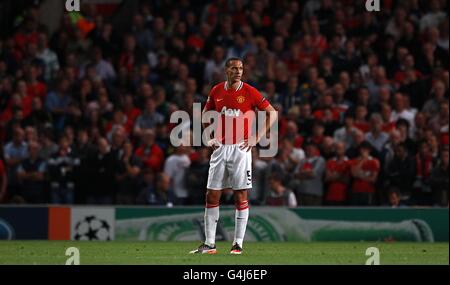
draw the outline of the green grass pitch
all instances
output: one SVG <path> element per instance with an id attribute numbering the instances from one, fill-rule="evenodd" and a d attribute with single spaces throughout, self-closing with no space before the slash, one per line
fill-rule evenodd
<path id="1" fill-rule="evenodd" d="M 218 251 L 217 255 L 191 255 L 187 253 L 200 243 L 184 242 L 74 242 L 34 241 L 1 241 L 0 246 L 0 264 L 21 265 L 42 265 L 46 264 L 63 265 L 69 257 L 65 255 L 66 249 L 70 247 L 78 247 L 80 254 L 80 265 L 139 265 L 143 264 L 158 265 L 287 265 L 363 265 L 369 257 L 365 255 L 367 247 L 377 247 L 380 252 L 380 265 L 395 264 L 436 264 L 449 265 L 449 243 L 424 243 L 376 242 L 372 243 L 364 242 L 354 242 L 292 243 L 288 242 L 278 243 L 248 242 L 244 244 L 244 253 L 240 256 L 229 255 L 230 243 L 221 242 L 217 244 Z"/>

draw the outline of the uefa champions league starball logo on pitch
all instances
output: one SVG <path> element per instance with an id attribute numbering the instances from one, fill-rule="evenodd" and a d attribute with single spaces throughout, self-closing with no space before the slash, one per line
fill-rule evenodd
<path id="1" fill-rule="evenodd" d="M 220 112 L 210 110 L 202 114 L 201 103 L 193 103 L 192 121 L 190 114 L 185 111 L 176 111 L 171 114 L 170 123 L 176 124 L 170 134 L 170 141 L 173 147 L 188 146 L 209 146 L 212 140 L 218 139 L 219 130 L 223 130 L 225 144 L 240 143 L 246 136 L 246 131 L 249 131 L 248 142 L 249 146 L 256 146 L 257 144 L 261 147 L 258 149 L 260 157 L 274 157 L 278 151 L 278 119 L 277 112 L 255 111 L 249 111 L 244 113 L 238 109 L 228 109 L 224 107 Z M 260 133 L 266 126 L 267 119 L 272 117 L 276 119 L 265 135 L 261 136 L 259 142 L 256 142 L 255 135 Z M 202 132 L 202 124 L 209 124 Z"/>

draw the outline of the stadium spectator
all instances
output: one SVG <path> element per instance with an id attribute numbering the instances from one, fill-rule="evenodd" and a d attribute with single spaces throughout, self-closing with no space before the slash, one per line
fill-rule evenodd
<path id="1" fill-rule="evenodd" d="M 140 115 L 142 111 L 139 108 L 135 107 L 135 102 L 134 104 L 133 96 L 130 94 L 126 94 L 123 99 L 123 108 L 124 112 L 127 117 L 127 119 L 130 123 L 133 127 L 136 120 Z"/>
<path id="2" fill-rule="evenodd" d="M 333 137 L 335 142 L 343 142 L 346 148 L 347 149 L 354 144 L 352 139 L 354 131 L 355 133 L 354 120 L 353 116 L 351 113 L 347 112 L 344 117 L 344 126 L 338 129 L 334 132 Z"/>
<path id="3" fill-rule="evenodd" d="M 170 188 L 174 195 L 175 201 L 174 205 L 183 205 L 187 204 L 188 200 L 188 191 L 186 187 L 186 182 L 185 178 L 186 172 L 190 165 L 191 165 L 191 161 L 188 155 L 191 149 L 185 146 L 180 146 L 175 149 L 175 153 L 168 157 L 165 162 L 164 169 L 164 173 L 170 180 Z"/>
<path id="4" fill-rule="evenodd" d="M 140 159 L 134 155 L 133 146 L 132 142 L 125 142 L 122 147 L 121 155 L 117 158 L 119 159 L 115 168 L 115 172 L 117 184 L 117 191 L 115 200 L 117 204 L 128 204 L 128 205 L 136 203 L 136 199 L 139 193 L 139 185 L 140 175 L 142 168 L 142 163 Z"/>
<path id="5" fill-rule="evenodd" d="M 319 150 L 322 157 L 326 160 L 328 160 L 335 156 L 336 153 L 334 141 L 332 137 L 326 136 L 323 140 L 321 145 L 319 146 Z"/>
<path id="6" fill-rule="evenodd" d="M 165 118 L 169 117 L 168 116 L 169 108 L 169 104 L 167 101 L 165 88 L 157 87 L 156 89 L 155 87 L 154 98 L 156 107 L 156 111 L 160 114 Z M 195 79 L 191 78 L 189 78 L 186 83 L 186 97 L 190 96 L 195 99 L 196 102 L 201 100 L 204 98 L 200 98 L 200 95 L 196 94 L 197 87 Z M 205 103 L 206 101 L 202 102 L 200 103 Z"/>
<path id="7" fill-rule="evenodd" d="M 32 102 L 32 106 L 31 113 L 25 118 L 23 122 L 25 126 L 32 126 L 36 128 L 38 129 L 36 130 L 42 130 L 46 127 L 51 126 L 52 122 L 52 119 L 49 113 L 44 110 L 42 102 L 40 97 L 34 97 Z"/>
<path id="8" fill-rule="evenodd" d="M 163 173 L 159 173 L 156 177 L 154 173 L 151 169 L 147 168 L 143 170 L 143 183 L 141 192 L 142 192 L 144 197 L 146 198 L 145 203 L 146 204 L 158 206 L 167 206 L 169 207 L 173 204 L 172 199 L 173 199 L 172 194 L 170 190 L 170 178 Z"/>
<path id="9" fill-rule="evenodd" d="M 39 156 L 46 161 L 58 151 L 58 145 L 54 142 L 53 137 L 53 132 L 51 128 L 46 127 L 40 134 L 40 152 Z"/>
<path id="10" fill-rule="evenodd" d="M 173 146 L 171 144 L 169 134 L 171 133 L 167 130 L 169 129 L 168 125 L 161 123 L 156 126 L 155 134 L 156 136 L 156 143 L 161 149 L 165 155 L 165 156 L 173 150 Z"/>
<path id="11" fill-rule="evenodd" d="M 40 66 L 36 65 L 29 65 L 24 68 L 26 73 L 26 77 L 27 93 L 30 94 L 33 99 L 37 97 L 39 97 L 42 101 L 47 95 L 47 90 L 48 88 L 46 84 L 40 80 L 40 78 L 42 74 L 42 69 Z"/>
<path id="12" fill-rule="evenodd" d="M 50 92 L 47 96 L 45 104 L 47 111 L 49 111 L 52 116 L 53 124 L 57 131 L 61 132 L 65 126 L 66 120 L 68 120 L 70 115 L 75 111 L 69 107 L 72 100 L 72 98 L 69 93 L 70 83 L 67 79 L 60 79 L 58 83 L 58 89 Z"/>
<path id="13" fill-rule="evenodd" d="M 298 83 L 298 77 L 296 76 L 291 76 L 288 80 L 287 88 L 284 93 L 283 91 L 281 94 L 280 103 L 282 104 L 283 110 L 287 110 L 288 111 L 294 106 L 297 104 L 301 103 L 301 96 Z"/>
<path id="14" fill-rule="evenodd" d="M 383 132 L 389 133 L 394 130 L 396 126 L 394 121 L 392 119 L 392 107 L 388 104 L 390 103 L 385 103 L 381 105 L 381 114 L 383 122 L 383 126 L 382 127 Z"/>
<path id="15" fill-rule="evenodd" d="M 117 185 L 115 179 L 115 165 L 116 160 L 111 151 L 111 147 L 106 138 L 100 137 L 97 142 L 97 148 L 90 160 L 90 165 L 92 168 L 91 186 L 87 195 L 87 204 L 111 204 L 114 202 Z"/>
<path id="16" fill-rule="evenodd" d="M 440 103 L 440 107 L 439 112 L 432 116 L 429 121 L 429 128 L 430 128 L 437 134 L 443 134 L 447 133 L 448 135 L 449 117 L 449 101 L 445 101 Z"/>
<path id="17" fill-rule="evenodd" d="M 143 131 L 142 138 L 142 143 L 140 147 L 136 149 L 135 154 L 139 158 L 140 158 L 143 163 L 145 167 L 150 168 L 156 172 L 161 171 L 164 161 L 164 154 L 159 146 L 155 142 L 155 133 L 153 129 L 147 129 Z"/>
<path id="18" fill-rule="evenodd" d="M 89 192 L 92 185 L 92 178 L 93 178 L 91 160 L 94 155 L 96 150 L 94 146 L 90 140 L 88 132 L 86 129 L 78 129 L 76 141 L 73 146 L 73 151 L 80 160 L 80 166 L 76 169 L 75 180 L 75 203 L 80 204 L 86 203 L 87 196 Z"/>
<path id="19" fill-rule="evenodd" d="M 351 161 L 351 172 L 353 180 L 351 188 L 351 197 L 352 205 L 367 206 L 375 205 L 374 197 L 375 198 L 376 189 L 375 185 L 380 171 L 380 165 L 378 160 L 369 155 L 372 149 L 371 144 L 365 141 L 359 145 L 359 156 Z"/>
<path id="20" fill-rule="evenodd" d="M 370 130 L 365 136 L 365 140 L 371 144 L 372 146 L 378 153 L 382 151 L 383 146 L 385 145 L 388 140 L 388 135 L 382 131 L 382 119 L 379 113 L 374 113 L 371 115 L 370 122 Z"/>
<path id="21" fill-rule="evenodd" d="M 400 118 L 405 120 L 409 123 L 409 127 L 414 125 L 414 113 L 407 109 L 405 95 L 401 93 L 396 93 L 394 96 L 394 105 L 395 107 L 392 113 L 391 118 L 392 120 L 397 122 Z"/>
<path id="22" fill-rule="evenodd" d="M 394 187 L 393 187 L 389 189 L 388 194 L 388 206 L 392 208 L 399 208 L 407 206 L 402 202 L 400 192 Z"/>
<path id="23" fill-rule="evenodd" d="M 320 155 L 318 148 L 316 144 L 310 143 L 305 148 L 306 158 L 300 162 L 300 163 L 294 171 L 296 177 L 299 181 L 297 188 L 295 189 L 297 193 L 297 199 L 303 206 L 318 206 L 322 205 L 323 187 L 323 176 L 325 169 L 325 160 Z"/>
<path id="24" fill-rule="evenodd" d="M 33 98 L 32 95 L 28 93 L 27 86 L 25 80 L 20 80 L 17 82 L 16 91 L 16 95 L 20 101 L 20 105 L 22 109 L 23 113 L 23 118 L 25 118 L 29 115 L 31 111 L 32 101 Z"/>
<path id="25" fill-rule="evenodd" d="M 29 156 L 28 152 L 28 148 L 27 144 L 24 139 L 24 130 L 20 128 L 16 128 L 13 132 L 13 138 L 11 142 L 7 143 L 4 147 L 4 155 L 6 166 L 6 170 L 8 177 L 9 195 L 14 196 L 18 190 L 19 186 L 17 176 L 17 170 L 21 162 Z"/>
<path id="26" fill-rule="evenodd" d="M 268 206 L 278 206 L 297 207 L 297 200 L 295 195 L 292 190 L 285 187 L 282 182 L 282 178 L 276 175 L 272 175 L 269 179 L 270 186 L 268 195 L 266 196 L 264 204 Z"/>
<path id="27" fill-rule="evenodd" d="M 356 128 L 365 134 L 369 131 L 370 127 L 369 123 L 367 121 L 368 110 L 366 106 L 364 105 L 357 105 L 355 109 L 355 119 L 354 124 L 355 128 Z"/>
<path id="28" fill-rule="evenodd" d="M 430 175 L 433 168 L 433 159 L 430 148 L 426 141 L 422 141 L 419 146 L 419 149 L 415 157 L 415 173 L 413 186 L 414 196 L 415 202 L 419 205 L 431 205 L 432 201 L 432 193 L 431 188 L 429 182 Z"/>
<path id="29" fill-rule="evenodd" d="M 205 68 L 204 72 L 205 76 L 205 81 L 209 83 L 213 81 L 213 77 L 217 77 L 218 75 L 222 73 L 222 70 L 224 66 L 224 52 L 223 48 L 219 46 L 215 46 L 213 51 L 212 58 L 209 60 L 205 62 Z"/>
<path id="30" fill-rule="evenodd" d="M 99 87 L 98 90 L 97 99 L 92 101 L 91 102 L 87 104 L 86 108 L 87 112 L 92 112 L 96 111 L 102 119 L 108 119 L 108 120 L 112 117 L 113 109 L 113 104 L 110 102 L 108 92 L 106 88 L 104 87 Z"/>
<path id="31" fill-rule="evenodd" d="M 409 152 L 414 153 L 417 151 L 416 145 L 417 145 L 411 138 L 411 128 L 409 122 L 405 119 L 400 118 L 402 119 L 397 120 L 396 124 L 396 128 L 399 132 L 400 133 L 401 141 L 405 143 L 407 145 L 408 149 Z"/>
<path id="32" fill-rule="evenodd" d="M 326 186 L 326 193 L 324 199 L 324 204 L 329 205 L 344 206 L 348 201 L 348 186 L 350 182 L 351 175 L 350 174 L 350 163 L 349 159 L 345 155 L 345 143 L 341 142 L 336 142 L 335 145 L 336 153 L 336 157 L 329 159 L 326 164 L 325 180 Z"/>
<path id="33" fill-rule="evenodd" d="M 151 129 L 155 128 L 157 124 L 161 123 L 164 121 L 164 117 L 156 111 L 156 108 L 154 100 L 152 98 L 148 98 L 145 102 L 145 108 L 142 114 L 138 117 L 137 117 L 134 128 L 134 135 L 140 137 L 145 129 Z"/>
<path id="34" fill-rule="evenodd" d="M 376 112 L 381 113 L 383 112 L 383 106 L 388 105 L 386 106 L 390 106 L 391 96 L 391 91 L 390 89 L 385 87 L 381 87 L 378 91 L 377 102 L 374 102 L 370 105 L 372 106 L 372 110 Z M 383 118 L 383 120 L 388 120 L 384 118 Z M 389 119 L 390 121 L 390 116 Z"/>
<path id="35" fill-rule="evenodd" d="M 354 129 L 352 133 L 352 145 L 346 150 L 346 154 L 349 158 L 350 159 L 356 158 L 359 154 L 359 146 L 365 141 L 365 137 L 364 132 L 363 132 L 358 129 Z"/>
<path id="36" fill-rule="evenodd" d="M 276 173 L 282 176 L 286 179 L 291 179 L 292 175 L 292 173 L 288 172 L 288 168 L 293 167 L 288 159 L 289 155 L 288 151 L 285 151 L 281 148 L 277 153 L 274 159 L 268 160 L 266 170 L 264 181 L 264 183 L 268 183 L 268 178 L 272 173 Z M 263 191 L 264 195 L 266 194 L 266 191 Z"/>
<path id="37" fill-rule="evenodd" d="M 65 137 L 61 137 L 59 140 L 59 146 L 58 150 L 47 162 L 47 173 L 49 180 L 51 198 L 50 200 L 52 204 L 74 204 L 75 179 L 76 181 L 75 173 L 80 164 L 80 160 L 73 152 L 70 146 L 69 140 Z"/>
<path id="38" fill-rule="evenodd" d="M 25 128 L 25 142 L 28 144 L 33 141 L 37 141 L 38 139 L 38 135 L 37 130 L 33 127 L 29 126 Z"/>
<path id="39" fill-rule="evenodd" d="M 411 191 L 414 180 L 415 173 L 414 162 L 413 158 L 409 154 L 406 144 L 400 143 L 394 147 L 394 155 L 393 157 L 386 166 L 386 172 L 384 178 L 386 179 L 385 184 L 385 189 L 389 189 L 393 187 L 397 189 L 399 198 L 403 203 L 408 203 L 411 197 Z"/>
<path id="40" fill-rule="evenodd" d="M 293 149 L 289 148 L 289 143 L 286 139 L 285 141 L 283 141 L 277 154 L 274 159 L 269 161 L 267 168 L 266 178 L 270 177 L 271 173 L 275 173 L 280 176 L 287 180 L 293 179 L 295 175 L 294 171 L 300 161 L 295 160 L 297 155 L 293 155 Z"/>
<path id="41" fill-rule="evenodd" d="M 45 33 L 40 33 L 39 35 L 37 49 L 37 57 L 43 62 L 45 67 L 44 72 L 44 77 L 46 82 L 48 82 L 55 78 L 58 71 L 59 71 L 60 67 L 59 61 L 58 57 L 56 53 L 50 49 L 48 39 L 48 35 Z"/>
<path id="42" fill-rule="evenodd" d="M 391 19 L 387 24 L 385 31 L 386 34 L 393 36 L 395 40 L 399 40 L 401 36 L 402 28 L 403 24 L 406 20 L 408 15 L 407 16 L 407 12 L 404 7 L 399 7 L 394 11 L 394 15 Z"/>
<path id="43" fill-rule="evenodd" d="M 422 112 L 418 112 L 415 117 L 415 123 L 414 128 L 411 132 L 412 134 L 411 138 L 415 141 L 419 141 L 425 139 L 425 132 L 427 128 L 427 119 L 426 115 Z"/>
<path id="44" fill-rule="evenodd" d="M 432 116 L 436 114 L 440 111 L 440 104 L 443 102 L 448 101 L 448 90 L 446 90 L 446 87 L 444 82 L 440 80 L 435 82 L 431 93 L 432 97 L 426 101 L 422 109 L 422 113 L 423 112 L 428 116 Z"/>
<path id="45" fill-rule="evenodd" d="M 426 141 L 430 148 L 430 151 L 433 162 L 433 166 L 437 164 L 437 163 L 440 158 L 440 147 L 438 139 L 436 134 L 434 133 L 433 132 L 426 140 Z"/>
<path id="46" fill-rule="evenodd" d="M 282 142 L 280 147 L 284 149 L 288 155 L 288 161 L 287 167 L 288 165 L 287 171 L 292 171 L 294 167 L 300 163 L 305 157 L 305 153 L 303 149 L 300 146 L 303 144 L 295 144 L 295 142 L 287 138 L 282 141 Z"/>
<path id="47" fill-rule="evenodd" d="M 448 147 L 441 149 L 440 160 L 437 164 L 432 170 L 430 176 L 430 180 L 429 182 L 432 189 L 433 195 L 433 205 L 444 207 L 449 207 L 449 198 L 448 194 L 449 190 L 449 179 L 448 175 L 449 167 L 449 151 Z"/>
<path id="48" fill-rule="evenodd" d="M 85 74 L 89 72 L 89 68 L 91 68 L 95 69 L 95 72 L 101 79 L 107 81 L 105 82 L 111 81 L 115 79 L 117 75 L 115 70 L 111 63 L 107 61 L 103 58 L 103 53 L 101 49 L 102 48 L 96 47 L 93 50 L 92 57 L 92 61 L 87 64 L 84 69 L 81 69 L 80 74 L 81 77 L 84 77 Z"/>
<path id="49" fill-rule="evenodd" d="M 45 181 L 46 167 L 45 161 L 39 157 L 39 150 L 40 146 L 38 142 L 34 141 L 28 142 L 28 149 L 29 157 L 20 163 L 17 172 L 17 176 L 20 184 L 19 189 L 20 189 L 17 195 L 22 197 L 26 203 L 33 204 L 44 204 L 47 200 L 47 194 Z"/>
<path id="50" fill-rule="evenodd" d="M 300 149 L 302 146 L 304 141 L 303 137 L 299 134 L 297 124 L 293 121 L 287 121 L 286 126 L 285 134 L 283 135 L 284 139 L 291 141 L 295 148 Z"/>
<path id="51" fill-rule="evenodd" d="M 310 143 L 314 144 L 318 146 L 322 144 L 325 137 L 325 127 L 323 123 L 318 121 L 316 121 L 313 126 L 312 131 L 312 133 L 307 142 L 308 143 Z"/>
<path id="52" fill-rule="evenodd" d="M 344 113 L 349 110 L 353 107 L 353 103 L 346 98 L 345 95 L 346 90 L 345 89 L 341 83 L 335 83 L 333 87 L 333 99 L 337 109 L 339 110 L 339 113 Z M 341 118 L 339 118 L 340 122 Z"/>
<path id="53" fill-rule="evenodd" d="M 440 5 L 440 1 L 436 0 L 433 0 L 429 2 L 429 9 L 428 13 L 424 14 L 422 18 L 420 20 L 420 31 L 422 32 L 426 30 L 427 28 L 434 27 L 438 26 L 441 21 L 446 17 L 446 15 L 441 9 Z"/>
<path id="54" fill-rule="evenodd" d="M 207 182 L 203 177 L 207 177 L 209 169 L 209 149 L 204 147 L 199 149 L 196 153 L 197 157 L 192 162 L 186 170 L 185 176 L 186 186 L 188 193 L 189 200 L 189 204 L 196 205 L 201 205 L 205 200 L 205 192 L 201 190 L 206 188 Z"/>
<path id="55" fill-rule="evenodd" d="M 268 169 L 269 163 L 266 159 L 259 157 L 258 153 L 256 148 L 252 148 L 252 159 L 253 163 L 252 174 L 252 186 L 253 186 L 252 190 L 249 194 L 250 203 L 254 205 L 261 205 L 263 202 L 267 194 L 267 188 L 268 182 L 267 184 L 269 170 Z"/>

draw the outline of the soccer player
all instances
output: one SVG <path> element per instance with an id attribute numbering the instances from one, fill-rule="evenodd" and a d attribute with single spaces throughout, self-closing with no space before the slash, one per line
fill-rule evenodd
<path id="1" fill-rule="evenodd" d="M 219 218 L 219 204 L 222 190 L 231 188 L 234 192 L 235 208 L 235 227 L 234 238 L 230 254 L 242 254 L 243 242 L 249 214 L 248 190 L 252 188 L 252 160 L 251 149 L 265 136 L 277 119 L 277 113 L 268 101 L 253 87 L 241 81 L 243 73 L 243 61 L 237 58 L 229 58 L 225 64 L 226 81 L 214 86 L 210 92 L 203 114 L 209 111 L 215 111 L 220 113 L 219 122 L 215 131 L 215 136 L 208 143 L 214 150 L 211 156 L 206 195 L 206 206 L 204 218 L 206 239 L 204 243 L 189 253 L 213 254 L 217 252 L 215 244 L 216 229 Z M 267 115 L 264 127 L 255 134 L 251 134 L 252 118 L 255 109 L 265 111 Z"/>

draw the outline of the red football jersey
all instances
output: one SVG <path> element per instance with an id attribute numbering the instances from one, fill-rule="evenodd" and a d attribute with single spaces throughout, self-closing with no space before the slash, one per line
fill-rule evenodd
<path id="1" fill-rule="evenodd" d="M 376 191 L 375 187 L 375 183 L 371 183 L 366 181 L 359 178 L 354 178 L 354 179 L 352 187 L 352 191 L 355 193 L 373 193 Z M 376 172 L 377 174 L 380 170 L 380 165 L 378 159 L 370 157 L 370 159 L 365 161 L 362 165 L 362 169 L 366 175 L 367 177 Z M 359 158 L 358 158 L 351 161 L 351 165 L 355 165 L 360 162 Z"/>
<path id="2" fill-rule="evenodd" d="M 337 181 L 333 181 L 328 184 L 328 191 L 326 195 L 326 201 L 345 201 L 346 199 L 348 185 L 346 183 Z M 342 176 L 346 176 L 350 178 L 350 163 L 347 158 L 342 161 L 339 161 L 335 158 L 334 158 L 327 161 L 326 168 L 329 171 L 338 173 Z"/>
<path id="3" fill-rule="evenodd" d="M 209 95 L 204 111 L 214 110 L 220 113 L 219 120 L 215 133 L 215 137 L 224 144 L 236 144 L 250 137 L 253 121 L 255 117 L 254 109 L 265 110 L 270 104 L 257 89 L 243 82 L 235 89 L 229 87 L 227 82 L 223 82 L 213 87 Z"/>

